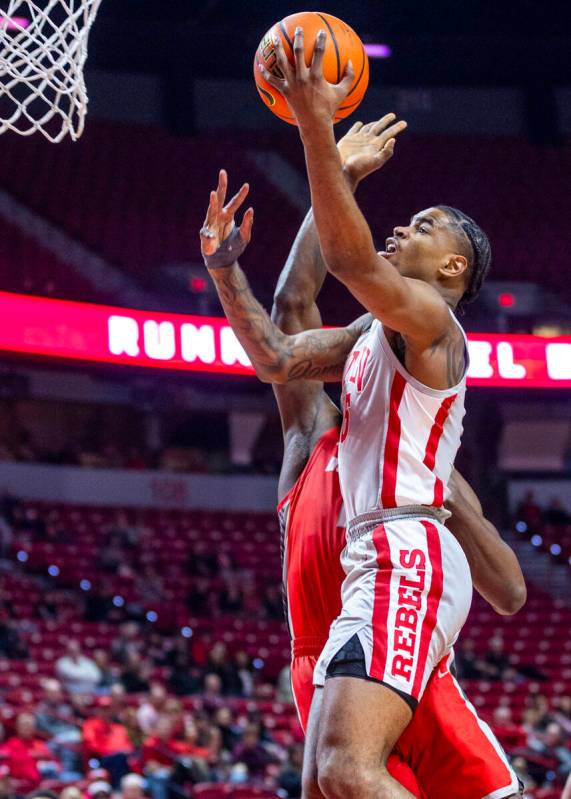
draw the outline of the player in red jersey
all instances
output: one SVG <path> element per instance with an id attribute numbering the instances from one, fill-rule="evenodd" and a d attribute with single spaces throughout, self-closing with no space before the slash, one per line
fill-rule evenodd
<path id="1" fill-rule="evenodd" d="M 280 481 L 280 517 L 285 524 L 284 557 L 284 581 L 288 589 L 288 615 L 293 648 L 292 679 L 300 717 L 305 728 L 313 692 L 312 675 L 330 624 L 340 610 L 340 586 L 344 576 L 338 561 L 345 542 L 336 457 L 340 414 L 319 383 L 306 381 L 275 387 L 284 429 L 284 460 Z M 485 796 L 506 797 L 517 789 L 514 777 L 497 742 L 466 701 L 445 662 L 428 685 L 412 723 L 398 744 L 401 755 L 414 767 L 426 798 L 441 799 L 441 785 L 458 786 L 453 795 L 463 799 L 480 799 Z M 514 613 L 524 601 L 525 588 L 516 558 L 483 516 L 476 497 L 457 474 L 450 501 L 453 512 L 453 529 L 468 556 L 477 588 L 501 613 Z M 310 215 L 304 222 L 276 291 L 273 317 L 286 334 L 294 335 L 303 330 L 319 327 L 321 322 L 315 302 L 326 272 Z M 259 370 L 274 369 L 284 352 L 260 348 L 252 310 L 257 306 L 236 264 L 213 275 L 225 306 L 233 305 L 232 321 L 241 328 L 241 340 Z M 340 145 L 346 159 L 346 170 L 355 181 L 379 166 L 374 133 L 368 138 L 366 128 L 357 136 L 347 136 Z M 228 212 L 207 218 L 209 228 L 217 233 L 216 247 L 230 231 L 233 213 L 243 198 L 240 194 L 228 207 Z M 310 758 L 304 777 L 305 795 L 318 795 Z M 417 793 L 409 775 L 391 771 L 410 791 Z M 316 749 L 315 725 L 308 726 L 307 749 Z M 221 212 L 224 200 L 225 178 L 222 174 L 217 203 Z M 361 320 L 348 334 L 356 339 L 367 320 Z M 249 226 L 243 230 L 244 239 L 249 238 Z"/>

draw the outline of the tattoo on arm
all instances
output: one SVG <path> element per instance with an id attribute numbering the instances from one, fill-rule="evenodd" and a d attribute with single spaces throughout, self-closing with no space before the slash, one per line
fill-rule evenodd
<path id="1" fill-rule="evenodd" d="M 448 340 L 446 347 L 447 379 L 450 387 L 457 385 L 463 377 L 466 363 L 465 352 L 465 344 L 463 336 L 457 335 L 453 338 Z"/>
<path id="2" fill-rule="evenodd" d="M 340 380 L 346 358 L 359 335 L 358 327 L 352 326 L 348 328 L 327 330 L 312 330 L 289 336 L 282 333 L 272 321 L 266 311 L 253 295 L 245 275 L 236 262 L 232 267 L 211 272 L 220 299 L 227 317 L 237 337 L 252 361 L 260 378 L 269 382 L 286 382 L 299 379 L 328 380 Z"/>

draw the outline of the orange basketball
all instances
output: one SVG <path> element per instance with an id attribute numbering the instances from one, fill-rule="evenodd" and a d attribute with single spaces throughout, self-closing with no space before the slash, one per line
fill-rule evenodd
<path id="1" fill-rule="evenodd" d="M 369 68 L 368 57 L 360 39 L 350 26 L 341 20 L 329 14 L 311 11 L 293 14 L 276 23 L 263 37 L 254 57 L 254 77 L 259 94 L 268 108 L 282 120 L 295 125 L 296 121 L 283 95 L 266 82 L 258 68 L 258 63 L 262 63 L 268 71 L 278 75 L 273 40 L 276 34 L 280 36 L 283 43 L 284 50 L 290 62 L 294 65 L 293 44 L 295 30 L 298 26 L 304 28 L 305 55 L 306 65 L 310 65 L 313 53 L 316 37 L 320 29 L 326 30 L 327 36 L 323 65 L 324 76 L 330 83 L 338 83 L 344 76 L 347 63 L 351 59 L 356 76 L 348 95 L 334 117 L 334 123 L 347 117 L 359 106 L 367 89 L 369 80 Z"/>

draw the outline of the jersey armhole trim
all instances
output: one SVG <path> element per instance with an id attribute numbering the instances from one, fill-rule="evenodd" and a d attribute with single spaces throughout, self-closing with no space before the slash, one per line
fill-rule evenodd
<path id="1" fill-rule="evenodd" d="M 467 356 L 464 372 L 462 378 L 455 386 L 445 389 L 434 389 L 427 386 L 412 376 L 408 371 L 401 363 L 393 351 L 387 338 L 382 323 L 377 319 L 378 325 L 378 334 L 381 345 L 384 352 L 394 367 L 411 386 L 421 393 L 430 396 L 443 399 L 450 395 L 457 394 L 463 390 L 465 386 L 465 381 L 469 366 L 469 359 Z M 468 353 L 468 344 L 466 334 L 452 312 L 450 311 L 455 322 L 459 328 L 463 336 L 465 344 L 465 352 Z"/>

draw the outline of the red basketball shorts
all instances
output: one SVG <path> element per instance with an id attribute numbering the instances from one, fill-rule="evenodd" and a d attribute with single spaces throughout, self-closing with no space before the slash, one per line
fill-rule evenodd
<path id="1" fill-rule="evenodd" d="M 444 795 L 460 799 L 503 799 L 519 793 L 518 780 L 501 747 L 488 725 L 479 718 L 475 709 L 466 698 L 447 665 L 452 655 L 442 662 L 429 681 L 411 722 L 399 740 L 387 765 L 390 774 L 412 793 L 422 799 L 441 799 Z M 294 645 L 294 656 L 292 660 L 292 686 L 300 720 L 305 731 L 314 690 L 313 671 L 317 661 L 317 654 L 296 654 Z M 300 646 L 299 652 L 307 651 L 307 646 Z"/>

